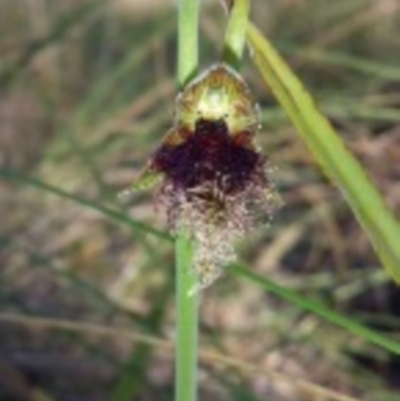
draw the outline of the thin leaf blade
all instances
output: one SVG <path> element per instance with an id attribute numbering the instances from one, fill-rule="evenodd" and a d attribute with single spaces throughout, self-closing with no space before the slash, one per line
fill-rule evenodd
<path id="1" fill-rule="evenodd" d="M 325 117 L 319 111 L 312 99 L 299 80 L 265 37 L 253 25 L 249 25 L 247 32 L 247 39 L 252 48 L 253 59 L 264 80 L 289 116 L 304 140 L 326 174 L 341 190 L 365 231 L 367 232 L 380 259 L 390 276 L 399 284 L 400 280 L 400 226 L 385 204 L 381 196 L 368 177 L 365 171 L 357 160 L 346 148 L 342 140 Z"/>

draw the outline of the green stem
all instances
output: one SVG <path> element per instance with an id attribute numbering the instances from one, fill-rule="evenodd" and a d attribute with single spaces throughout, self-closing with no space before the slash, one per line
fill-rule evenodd
<path id="1" fill-rule="evenodd" d="M 177 233 L 176 244 L 176 311 L 177 315 L 176 332 L 176 355 L 175 378 L 175 401 L 197 401 L 197 374 L 198 352 L 198 311 L 199 297 L 197 292 L 190 294 L 197 282 L 196 277 L 192 272 L 193 248 L 193 241 L 187 233 L 181 231 Z M 179 0 L 178 19 L 178 55 L 177 78 L 179 88 L 182 89 L 195 74 L 198 67 L 198 33 L 200 0 Z"/>
<path id="2" fill-rule="evenodd" d="M 198 67 L 198 26 L 200 6 L 199 0 L 179 0 L 178 17 L 178 54 L 177 77 L 179 87 L 182 89 L 195 74 Z"/>
<path id="3" fill-rule="evenodd" d="M 197 376 L 198 332 L 198 309 L 199 297 L 197 292 L 190 293 L 196 284 L 196 277 L 191 270 L 191 266 L 193 253 L 193 244 L 191 239 L 185 232 L 179 232 L 176 241 L 176 298 L 177 320 L 176 349 L 175 401 L 195 401 L 197 398 Z"/>

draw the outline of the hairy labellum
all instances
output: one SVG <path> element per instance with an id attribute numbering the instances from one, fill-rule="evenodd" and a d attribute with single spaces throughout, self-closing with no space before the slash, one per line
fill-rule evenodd
<path id="1" fill-rule="evenodd" d="M 155 168 L 163 173 L 177 187 L 191 189 L 202 185 L 208 182 L 213 184 L 215 189 L 222 192 L 226 195 L 240 191 L 246 184 L 257 167 L 263 163 L 262 157 L 252 148 L 241 143 L 241 136 L 230 137 L 226 122 L 222 119 L 214 121 L 199 118 L 196 122 L 193 133 L 188 136 L 187 140 L 175 146 L 166 143 L 156 152 L 153 162 Z M 245 131 L 243 137 L 248 136 Z"/>
<path id="2" fill-rule="evenodd" d="M 170 227 L 174 230 L 184 229 L 193 237 L 195 248 L 193 269 L 198 278 L 198 286 L 194 290 L 209 285 L 221 273 L 224 266 L 235 259 L 234 244 L 262 218 L 269 218 L 277 204 L 274 190 L 267 173 L 266 159 L 259 151 L 254 139 L 258 128 L 258 116 L 256 106 L 251 97 L 249 89 L 240 76 L 228 66 L 219 64 L 204 73 L 187 86 L 177 99 L 175 120 L 174 125 L 160 147 L 154 154 L 139 181 L 138 187 L 142 183 L 161 181 L 159 199 L 167 214 Z"/>

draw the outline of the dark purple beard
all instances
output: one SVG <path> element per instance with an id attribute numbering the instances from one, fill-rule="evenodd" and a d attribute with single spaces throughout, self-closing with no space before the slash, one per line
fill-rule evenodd
<path id="1" fill-rule="evenodd" d="M 155 168 L 164 173 L 167 178 L 175 187 L 183 189 L 191 189 L 197 187 L 212 187 L 226 195 L 234 194 L 242 190 L 252 178 L 253 174 L 264 165 L 264 160 L 255 150 L 241 144 L 230 135 L 226 123 L 222 120 L 210 121 L 212 120 L 199 119 L 195 125 L 195 131 L 183 143 L 173 146 L 165 143 L 156 153 L 153 160 Z"/>

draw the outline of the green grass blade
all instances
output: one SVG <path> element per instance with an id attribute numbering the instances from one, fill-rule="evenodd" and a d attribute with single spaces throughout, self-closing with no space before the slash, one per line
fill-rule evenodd
<path id="1" fill-rule="evenodd" d="M 251 46 L 254 60 L 265 81 L 289 116 L 296 127 L 299 133 L 310 149 L 324 171 L 333 182 L 339 187 L 358 218 L 364 229 L 368 234 L 380 259 L 390 275 L 396 282 L 400 284 L 400 226 L 385 205 L 382 198 L 369 179 L 359 163 L 346 148 L 341 139 L 324 116 L 319 112 L 313 101 L 298 79 L 272 46 L 255 27 L 250 25 L 247 32 L 247 37 Z"/>
<path id="2" fill-rule="evenodd" d="M 36 178 L 30 177 L 16 171 L 0 168 L 0 178 L 9 181 L 29 185 L 43 191 L 68 199 L 97 211 L 114 220 L 125 224 L 136 230 L 140 230 L 144 232 L 150 233 L 161 239 L 172 240 L 172 238 L 166 233 L 156 229 L 144 223 L 131 218 L 125 213 L 90 200 L 67 192 L 59 188 L 44 182 Z"/>
<path id="3" fill-rule="evenodd" d="M 294 291 L 283 287 L 239 265 L 231 265 L 229 268 L 232 272 L 245 278 L 261 286 L 270 292 L 306 310 L 310 311 L 330 322 L 347 330 L 347 331 L 359 336 L 370 342 L 380 346 L 385 349 L 396 354 L 400 354 L 400 343 L 392 339 L 366 327 L 358 323 L 353 319 L 347 317 L 328 308 L 319 302 L 302 296 Z"/>

